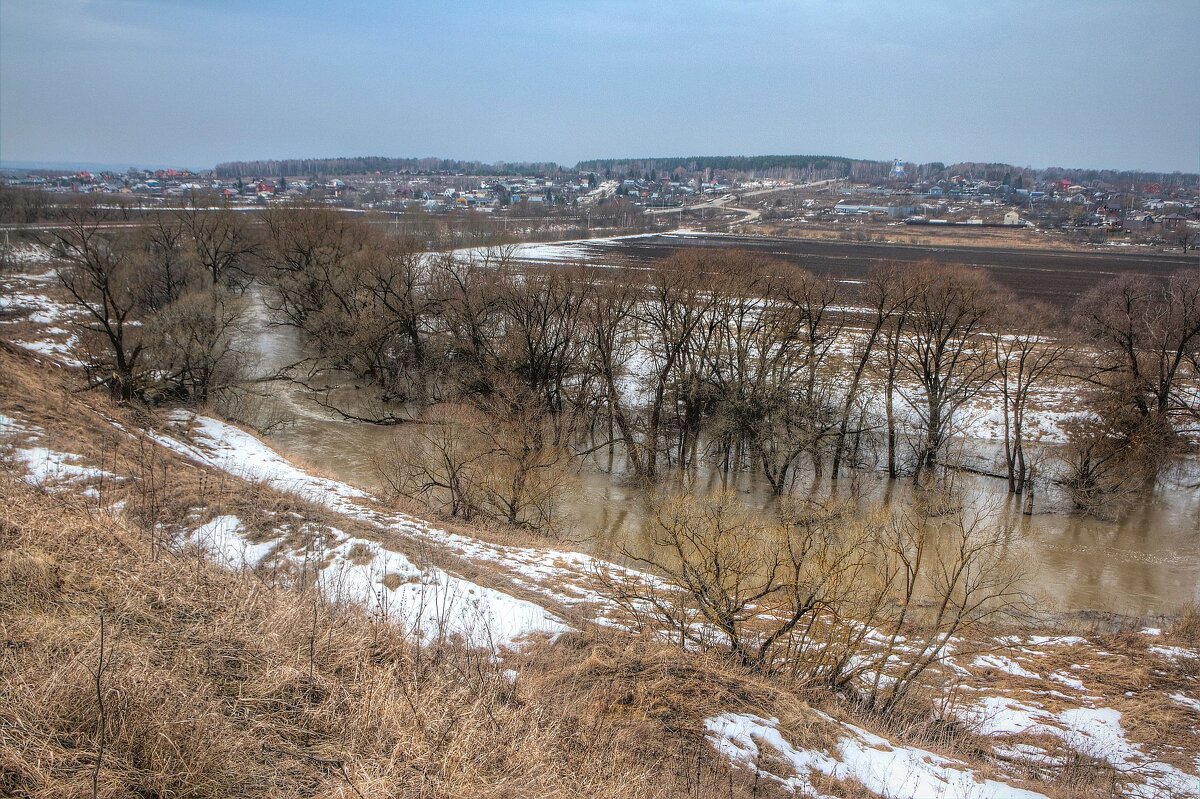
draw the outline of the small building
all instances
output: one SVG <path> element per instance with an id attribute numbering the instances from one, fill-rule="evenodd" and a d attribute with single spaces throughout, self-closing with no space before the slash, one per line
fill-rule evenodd
<path id="1" fill-rule="evenodd" d="M 1180 214 L 1173 213 L 1161 216 L 1161 220 L 1164 230 L 1171 231 L 1181 230 L 1188 225 L 1188 218 Z"/>

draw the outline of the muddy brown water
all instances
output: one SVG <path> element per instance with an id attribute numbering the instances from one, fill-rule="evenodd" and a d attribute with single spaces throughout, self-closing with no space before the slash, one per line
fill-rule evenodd
<path id="1" fill-rule="evenodd" d="M 987 511 L 989 522 L 1006 528 L 1011 552 L 1025 576 L 1025 586 L 1045 611 L 1099 611 L 1134 616 L 1169 614 L 1188 602 L 1200 600 L 1200 470 L 1194 462 L 1174 472 L 1115 521 L 1082 517 L 1067 512 L 1060 498 L 1048 492 L 1039 495 L 1034 516 L 1022 516 L 1019 501 L 1008 495 L 1003 480 L 966 473 L 957 478 L 975 506 Z M 332 477 L 382 494 L 385 485 L 378 465 L 415 433 L 408 426 L 390 427 L 343 421 L 315 404 L 299 386 L 275 382 L 266 400 L 269 412 L 288 417 L 291 422 L 272 431 L 267 438 L 281 453 Z M 619 456 L 596 453 L 580 465 L 578 490 L 572 491 L 566 505 L 570 546 L 602 556 L 610 556 L 624 544 L 638 541 L 648 509 L 648 493 L 623 477 Z M 294 330 L 267 325 L 267 313 L 256 295 L 249 333 L 262 372 L 299 359 L 303 354 Z M 691 480 L 691 489 L 732 488 L 752 507 L 769 508 L 774 501 L 765 480 L 751 470 L 726 475 L 716 470 L 702 470 Z M 911 498 L 910 482 L 864 471 L 842 482 L 842 491 L 853 491 L 864 506 L 907 503 Z M 795 491 L 828 492 L 828 479 L 806 481 L 802 476 Z M 982 450 L 996 445 L 992 442 L 972 442 Z"/>

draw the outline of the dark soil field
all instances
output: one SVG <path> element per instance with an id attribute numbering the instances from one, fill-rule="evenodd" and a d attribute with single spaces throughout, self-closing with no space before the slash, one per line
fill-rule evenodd
<path id="1" fill-rule="evenodd" d="M 1095 285 L 1125 271 L 1163 279 L 1185 268 L 1200 269 L 1200 254 L 1164 254 L 1121 248 L 1075 252 L 1071 251 L 950 246 L 923 246 L 742 236 L 663 234 L 576 245 L 587 252 L 589 260 L 622 262 L 634 265 L 663 258 L 678 250 L 688 248 L 739 248 L 798 265 L 817 273 L 849 281 L 862 280 L 873 265 L 884 262 L 914 263 L 927 260 L 986 268 L 997 282 L 1024 296 L 1032 296 L 1062 307 Z"/>

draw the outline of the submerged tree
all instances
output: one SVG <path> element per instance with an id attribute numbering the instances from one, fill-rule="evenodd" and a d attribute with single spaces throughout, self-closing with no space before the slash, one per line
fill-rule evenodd
<path id="1" fill-rule="evenodd" d="M 962 267 L 925 264 L 913 275 L 913 301 L 907 324 L 900 332 L 899 365 L 904 374 L 916 384 L 916 391 L 903 392 L 902 397 L 918 419 L 921 429 L 915 480 L 921 482 L 932 478 L 944 449 L 954 430 L 954 415 L 986 386 L 994 367 L 980 336 L 995 313 L 995 287 L 983 273 Z"/>
<path id="2" fill-rule="evenodd" d="M 997 318 L 989 335 L 995 368 L 993 383 L 998 392 L 1002 410 L 1006 471 L 1008 491 L 1021 495 L 1031 477 L 1030 462 L 1025 449 L 1028 438 L 1026 421 L 1033 393 L 1043 388 L 1060 374 L 1071 352 L 1069 345 L 1052 334 L 1050 323 L 1051 313 L 1049 308 L 1034 302 L 1018 302 L 1015 297 L 1004 295 L 998 305 L 1008 310 Z"/>
<path id="3" fill-rule="evenodd" d="M 966 512 L 943 492 L 926 499 L 920 509 L 863 514 L 845 503 L 785 503 L 775 518 L 752 511 L 731 493 L 719 492 L 699 497 L 688 494 L 661 497 L 656 501 L 644 551 L 626 550 L 626 556 L 663 579 L 632 578 L 618 569 L 602 570 L 600 575 L 615 600 L 643 630 L 665 631 L 682 646 L 724 650 L 738 663 L 758 671 L 785 671 L 803 683 L 818 683 L 855 695 L 868 709 L 886 713 L 905 701 L 932 668 L 944 663 L 955 649 L 962 654 L 962 638 L 983 624 L 1019 613 L 1026 605 L 1015 568 L 1005 556 L 1006 531 L 985 514 Z"/>
<path id="4" fill-rule="evenodd" d="M 899 330 L 903 328 L 913 300 L 904 270 L 895 264 L 885 264 L 872 269 L 865 284 L 863 295 L 870 312 L 864 331 L 855 339 L 855 354 L 849 380 L 844 393 L 833 452 L 831 481 L 838 480 L 855 407 L 859 400 L 861 386 L 882 337 L 887 345 L 886 350 L 885 387 L 888 429 L 888 459 L 889 475 L 895 478 L 895 423 L 893 407 L 893 394 L 897 369 L 897 358 L 893 357 L 899 342 Z"/>
<path id="5" fill-rule="evenodd" d="M 1149 436 L 1150 455 L 1156 460 L 1187 445 L 1183 433 L 1200 431 L 1200 397 L 1189 384 L 1200 356 L 1200 274 L 1188 269 L 1164 281 L 1149 280 L 1139 275 L 1122 275 L 1091 290 L 1080 299 L 1077 314 L 1079 327 L 1090 354 L 1079 366 L 1079 375 L 1094 388 L 1098 405 L 1127 408 L 1131 413 L 1120 415 L 1137 426 L 1140 435 Z"/>

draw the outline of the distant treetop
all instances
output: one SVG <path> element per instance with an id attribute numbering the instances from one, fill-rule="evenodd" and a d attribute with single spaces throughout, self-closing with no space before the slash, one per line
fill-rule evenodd
<path id="1" fill-rule="evenodd" d="M 689 172 L 698 172 L 706 169 L 745 172 L 763 172 L 782 169 L 799 170 L 811 169 L 824 170 L 841 168 L 848 175 L 854 163 L 869 164 L 882 164 L 886 162 L 863 161 L 844 157 L 816 155 L 762 155 L 758 156 L 694 156 L 686 157 L 597 159 L 578 162 L 576 168 L 581 171 L 611 171 L 623 173 L 636 170 L 645 173 L 653 170 L 659 172 L 671 172 L 680 168 Z"/>
<path id="2" fill-rule="evenodd" d="M 375 173 L 437 174 L 442 173 L 487 176 L 544 176 L 593 174 L 602 179 L 629 178 L 655 180 L 712 171 L 725 177 L 806 180 L 846 178 L 856 181 L 894 180 L 893 161 L 872 160 L 823 155 L 772 155 L 740 156 L 726 155 L 649 158 L 617 158 L 585 160 L 569 168 L 553 162 L 482 162 L 428 157 L 422 158 L 359 157 L 233 161 L 218 164 L 214 170 L 216 176 L 229 179 L 257 177 L 312 176 L 329 177 Z M 940 162 L 910 163 L 904 165 L 903 180 L 941 181 L 955 176 L 996 182 L 1015 187 L 1037 180 L 1067 179 L 1092 185 L 1103 184 L 1126 188 L 1135 184 L 1157 183 L 1166 188 L 1195 187 L 1200 180 L 1196 174 L 1142 172 L 1134 170 L 1035 168 L 999 163 L 963 162 L 947 165 Z"/>
<path id="3" fill-rule="evenodd" d="M 438 173 L 457 173 L 494 176 L 505 175 L 546 175 L 561 171 L 561 167 L 553 162 L 521 163 L 498 162 L 491 164 L 473 161 L 433 158 L 395 158 L 374 156 L 360 157 L 295 159 L 275 159 L 225 162 L 215 165 L 216 176 L 229 178 L 259 176 L 290 176 L 312 175 L 329 176 L 363 174 L 378 172 Z"/>

